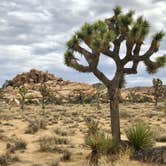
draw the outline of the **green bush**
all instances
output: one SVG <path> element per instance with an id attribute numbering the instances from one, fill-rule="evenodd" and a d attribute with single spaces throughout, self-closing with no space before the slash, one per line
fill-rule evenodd
<path id="1" fill-rule="evenodd" d="M 91 119 L 87 119 L 86 122 L 88 129 L 88 134 L 90 134 L 88 135 L 95 134 L 99 131 L 99 123 L 98 122 Z"/>
<path id="2" fill-rule="evenodd" d="M 143 149 L 147 149 L 152 147 L 154 145 L 155 141 L 154 134 L 149 127 L 150 126 L 148 126 L 144 123 L 138 122 L 140 123 L 137 123 L 133 125 L 127 130 L 126 129 L 126 134 L 128 139 L 130 143 L 136 152 L 137 151 Z"/>

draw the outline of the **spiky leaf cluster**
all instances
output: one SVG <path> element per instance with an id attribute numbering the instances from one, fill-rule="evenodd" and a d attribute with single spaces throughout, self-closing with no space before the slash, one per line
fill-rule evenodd
<path id="1" fill-rule="evenodd" d="M 76 32 L 72 39 L 67 42 L 67 45 L 69 49 L 72 49 L 78 45 L 82 41 L 86 43 L 90 48 L 99 52 L 106 47 L 107 49 L 110 45 L 109 46 L 110 42 L 114 40 L 115 36 L 114 32 L 109 30 L 107 24 L 103 21 L 99 21 L 91 25 L 87 23 L 84 24 L 80 31 Z"/>
<path id="2" fill-rule="evenodd" d="M 127 130 L 126 129 L 126 134 L 128 139 L 130 143 L 133 147 L 135 151 L 139 151 L 139 150 L 151 148 L 154 144 L 155 143 L 154 134 L 153 132 L 147 124 L 139 122 L 140 123 L 137 123 L 133 125 Z"/>
<path id="3" fill-rule="evenodd" d="M 166 55 L 162 55 L 164 56 L 157 57 L 154 62 L 150 61 L 151 60 L 145 61 L 145 64 L 147 68 L 146 68 L 148 72 L 148 73 L 152 74 L 157 72 L 158 69 L 164 67 L 166 63 Z"/>

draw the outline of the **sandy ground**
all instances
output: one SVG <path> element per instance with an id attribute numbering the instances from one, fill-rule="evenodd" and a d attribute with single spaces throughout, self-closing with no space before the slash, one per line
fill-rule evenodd
<path id="1" fill-rule="evenodd" d="M 46 106 L 45 114 L 44 118 L 47 123 L 46 129 L 41 129 L 33 134 L 26 134 L 25 132 L 28 126 L 28 121 L 34 118 L 43 118 L 42 114 L 41 116 L 42 111 L 40 106 L 26 106 L 25 111 L 22 115 L 18 107 L 14 107 L 10 110 L 6 107 L 0 107 L 0 155 L 4 154 L 7 150 L 6 149 L 6 144 L 12 140 L 16 138 L 20 138 L 27 143 L 27 148 L 24 150 L 19 150 L 15 151 L 15 155 L 19 157 L 19 161 L 11 163 L 12 166 L 54 166 L 52 163 L 55 161 L 59 161 L 59 166 L 84 166 L 88 165 L 87 161 L 87 157 L 91 150 L 85 145 L 84 140 L 87 133 L 87 128 L 85 123 L 85 119 L 90 117 L 95 120 L 99 121 L 101 129 L 106 132 L 110 132 L 110 127 L 109 106 L 106 104 L 102 104 L 100 110 L 97 110 L 95 105 L 90 105 L 88 104 L 84 106 L 80 105 L 57 105 L 59 106 L 52 105 Z M 125 129 L 133 123 L 138 121 L 142 121 L 148 123 L 155 132 L 158 137 L 166 133 L 166 117 L 162 111 L 155 109 L 153 103 L 145 103 L 141 104 L 140 103 L 136 104 L 120 104 L 121 122 L 121 127 L 122 139 L 126 140 L 125 133 Z M 68 161 L 60 161 L 63 153 L 53 152 L 40 152 L 39 139 L 48 136 L 54 136 L 60 138 L 64 138 L 69 141 L 64 145 L 56 145 L 63 150 L 67 150 L 71 152 L 71 159 Z M 143 165 L 148 166 L 152 165 L 129 160 L 127 155 L 124 155 L 122 158 L 114 163 L 117 166 L 136 166 Z M 166 143 L 156 142 L 156 146 L 166 146 Z M 107 161 L 103 161 L 100 165 L 112 165 Z M 60 135 L 62 134 L 54 131 L 57 130 L 65 133 L 64 135 Z"/>

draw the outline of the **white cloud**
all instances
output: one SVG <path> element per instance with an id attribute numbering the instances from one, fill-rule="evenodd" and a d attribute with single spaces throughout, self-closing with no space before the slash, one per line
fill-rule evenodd
<path id="1" fill-rule="evenodd" d="M 63 63 L 63 54 L 65 50 L 65 43 L 84 22 L 92 22 L 99 19 L 103 19 L 110 16 L 112 13 L 112 8 L 116 5 L 121 5 L 125 11 L 132 9 L 136 10 L 136 15 L 144 15 L 145 18 L 151 22 L 151 35 L 154 31 L 165 30 L 166 24 L 166 18 L 165 14 L 166 8 L 166 1 L 162 0 L 155 1 L 151 0 L 134 0 L 129 2 L 118 0 L 110 2 L 110 0 L 86 0 L 82 1 L 78 0 L 46 0 L 48 1 L 40 0 L 1 0 L 0 7 L 0 63 L 1 61 L 0 69 L 0 85 L 7 79 L 9 79 L 19 72 L 27 71 L 32 68 L 35 68 L 52 72 L 57 75 L 65 78 L 63 79 L 68 79 L 76 81 L 94 82 L 98 80 L 91 74 L 81 74 L 67 67 Z M 137 83 L 143 85 L 147 84 L 152 77 L 145 73 L 145 68 L 140 64 L 138 76 L 129 76 L 128 81 L 131 86 Z M 114 72 L 112 61 L 102 58 L 102 62 L 99 67 L 109 76 Z M 157 55 L 165 54 L 166 46 L 166 40 L 164 40 L 161 45 L 161 50 Z M 166 71 L 166 69 L 161 69 L 157 75 L 164 79 Z M 142 54 L 148 47 L 150 39 L 148 39 L 143 48 Z M 121 54 L 123 54 L 125 50 L 123 46 Z M 146 79 L 148 81 L 141 81 Z"/>

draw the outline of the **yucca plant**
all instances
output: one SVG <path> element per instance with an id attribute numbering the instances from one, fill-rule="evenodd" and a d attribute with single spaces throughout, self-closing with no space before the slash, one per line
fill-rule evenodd
<path id="1" fill-rule="evenodd" d="M 96 121 L 90 119 L 89 122 L 87 119 L 86 125 L 87 123 L 88 131 L 89 136 L 90 135 L 98 133 L 99 129 L 99 123 Z"/>
<path id="2" fill-rule="evenodd" d="M 113 151 L 114 153 L 117 147 L 117 143 L 114 139 L 113 140 L 111 136 L 107 135 L 105 135 L 101 141 L 103 142 L 101 144 L 102 148 L 102 152 L 107 155 L 109 155 L 113 153 Z"/>
<path id="3" fill-rule="evenodd" d="M 108 155 L 112 154 L 117 146 L 117 142 L 112 139 L 109 135 L 105 135 L 100 129 L 99 127 L 99 123 L 96 121 L 89 119 L 91 120 L 87 121 L 88 130 L 88 134 L 85 140 L 86 145 L 91 149 L 91 152 L 88 158 L 89 164 L 89 165 L 93 165 L 98 166 L 99 164 L 99 160 L 102 154 L 103 155 Z"/>
<path id="4" fill-rule="evenodd" d="M 150 148 L 154 145 L 155 141 L 154 134 L 152 130 L 151 130 L 147 124 L 139 122 L 140 123 L 137 123 L 133 125 L 127 130 L 126 129 L 126 134 L 128 139 L 130 143 L 136 152 L 137 151 L 138 151 L 142 149 L 146 149 Z"/>
<path id="5" fill-rule="evenodd" d="M 101 154 L 103 147 L 103 145 L 102 145 L 104 138 L 104 134 L 100 132 L 96 132 L 98 133 L 88 135 L 85 141 L 86 145 L 91 149 L 91 152 L 88 157 L 89 165 L 91 165 L 98 166 L 99 164 L 99 160 L 101 156 L 102 152 Z"/>

